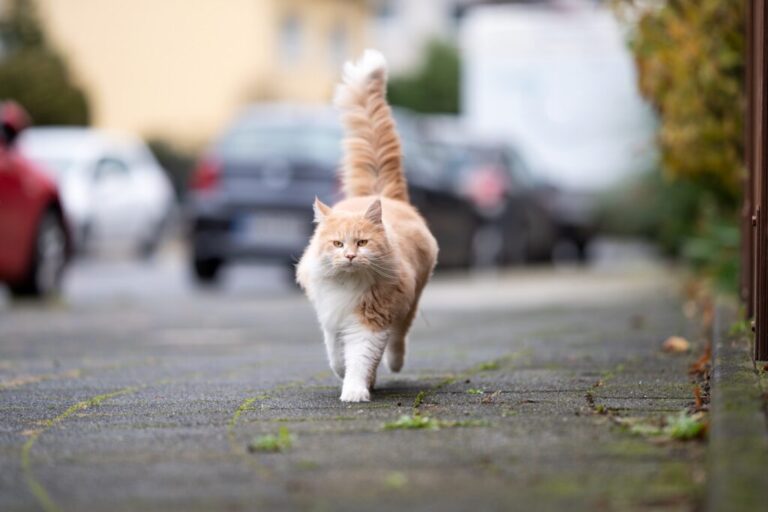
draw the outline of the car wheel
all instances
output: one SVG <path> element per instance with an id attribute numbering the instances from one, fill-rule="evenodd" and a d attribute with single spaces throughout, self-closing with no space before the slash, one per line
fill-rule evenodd
<path id="1" fill-rule="evenodd" d="M 473 235 L 471 255 L 471 267 L 478 268 L 489 268 L 498 266 L 502 256 L 504 238 L 501 227 L 495 224 L 488 224 L 477 229 Z"/>
<path id="2" fill-rule="evenodd" d="M 82 256 L 88 256 L 90 252 L 92 252 L 93 239 L 92 230 L 92 225 L 90 221 L 86 221 L 81 227 L 79 233 L 79 239 L 76 239 L 76 244 L 75 249 L 77 253 Z"/>
<path id="3" fill-rule="evenodd" d="M 207 259 L 196 259 L 193 260 L 193 271 L 195 279 L 199 284 L 208 285 L 212 285 L 219 281 L 221 269 L 223 265 L 223 260 L 215 258 Z"/>
<path id="4" fill-rule="evenodd" d="M 138 244 L 137 251 L 138 256 L 142 259 L 149 259 L 156 253 L 163 239 L 165 230 L 165 221 L 164 219 L 157 222 L 148 235 Z"/>
<path id="5" fill-rule="evenodd" d="M 21 297 L 36 297 L 40 298 L 58 294 L 62 276 L 67 261 L 66 238 L 65 228 L 57 214 L 49 209 L 43 216 L 39 224 L 35 241 L 35 245 L 27 276 L 22 282 L 11 286 L 11 291 L 14 296 Z"/>

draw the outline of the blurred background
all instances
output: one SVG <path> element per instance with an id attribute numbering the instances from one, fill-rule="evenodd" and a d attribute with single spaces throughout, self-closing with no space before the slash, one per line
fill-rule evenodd
<path id="1" fill-rule="evenodd" d="M 727 289 L 735 289 L 738 273 L 738 214 L 743 166 L 743 5 L 737 0 L 535 1 L 401 0 L 0 0 L 0 275 L 5 299 L 57 295 L 74 300 L 218 293 L 295 293 L 291 269 L 311 235 L 311 203 L 316 195 L 329 203 L 339 198 L 340 125 L 329 103 L 343 63 L 371 46 L 382 51 L 390 63 L 389 98 L 395 109 L 413 202 L 426 217 L 441 246 L 439 271 L 457 274 L 539 266 L 591 268 L 650 260 L 682 261 Z"/>

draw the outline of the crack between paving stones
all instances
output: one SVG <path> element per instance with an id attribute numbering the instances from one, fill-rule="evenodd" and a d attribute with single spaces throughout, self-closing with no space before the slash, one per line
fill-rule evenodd
<path id="1" fill-rule="evenodd" d="M 157 362 L 153 360 L 145 360 L 122 364 L 116 363 L 71 369 L 60 373 L 47 373 L 17 377 L 0 383 L 0 392 L 22 388 L 22 387 L 43 382 L 62 380 L 78 379 L 88 375 L 95 374 L 104 371 L 111 371 L 124 369 L 139 366 L 154 366 Z"/>
<path id="2" fill-rule="evenodd" d="M 43 485 L 36 477 L 32 465 L 32 450 L 39 438 L 45 433 L 56 426 L 75 413 L 86 410 L 92 407 L 97 407 L 107 400 L 120 396 L 132 394 L 152 386 L 160 386 L 175 382 L 182 382 L 187 379 L 203 376 L 202 372 L 195 371 L 178 378 L 166 378 L 150 383 L 124 387 L 112 392 L 101 394 L 73 404 L 62 413 L 45 421 L 43 427 L 32 432 L 21 448 L 21 467 L 24 480 L 30 492 L 45 512 L 61 512 L 61 508 L 57 505 Z M 224 375 L 231 376 L 257 365 L 250 363 L 226 371 Z"/>

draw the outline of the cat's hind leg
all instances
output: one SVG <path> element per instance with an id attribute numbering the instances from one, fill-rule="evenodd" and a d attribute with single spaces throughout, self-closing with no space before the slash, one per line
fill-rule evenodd
<path id="1" fill-rule="evenodd" d="M 357 325 L 343 333 L 343 344 L 344 358 L 346 369 L 342 387 L 341 400 L 347 402 L 361 402 L 370 400 L 370 390 L 375 385 L 376 371 L 384 352 L 388 339 L 388 331 L 373 332 L 362 326 Z"/>
<path id="2" fill-rule="evenodd" d="M 333 372 L 339 379 L 343 380 L 345 376 L 345 368 L 344 353 L 341 340 L 341 336 L 335 332 L 325 329 L 323 331 L 325 345 L 330 366 Z"/>
<path id="3" fill-rule="evenodd" d="M 404 363 L 404 359 L 406 347 L 406 340 L 405 335 L 397 334 L 393 334 L 388 341 L 385 353 L 385 362 L 390 371 L 394 373 L 397 373 L 401 370 Z"/>
<path id="4" fill-rule="evenodd" d="M 407 343 L 406 338 L 408 332 L 412 324 L 418 308 L 418 301 L 421 291 L 419 290 L 416 297 L 402 322 L 394 330 L 391 337 L 388 342 L 385 355 L 385 361 L 389 369 L 394 373 L 398 373 L 403 367 Z"/>

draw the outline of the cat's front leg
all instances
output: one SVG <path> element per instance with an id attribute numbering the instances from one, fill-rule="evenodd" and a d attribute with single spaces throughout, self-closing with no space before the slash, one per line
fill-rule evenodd
<path id="1" fill-rule="evenodd" d="M 341 342 L 340 336 L 335 331 L 324 329 L 323 331 L 325 344 L 329 363 L 333 372 L 338 378 L 343 380 L 345 376 L 345 370 L 344 351 Z"/>
<path id="2" fill-rule="evenodd" d="M 341 400 L 347 402 L 361 402 L 370 400 L 370 391 L 374 384 L 377 368 L 380 362 L 387 343 L 388 333 L 385 331 L 373 332 L 364 327 L 360 326 L 346 332 L 343 338 L 344 359 L 346 368 L 342 387 Z"/>

